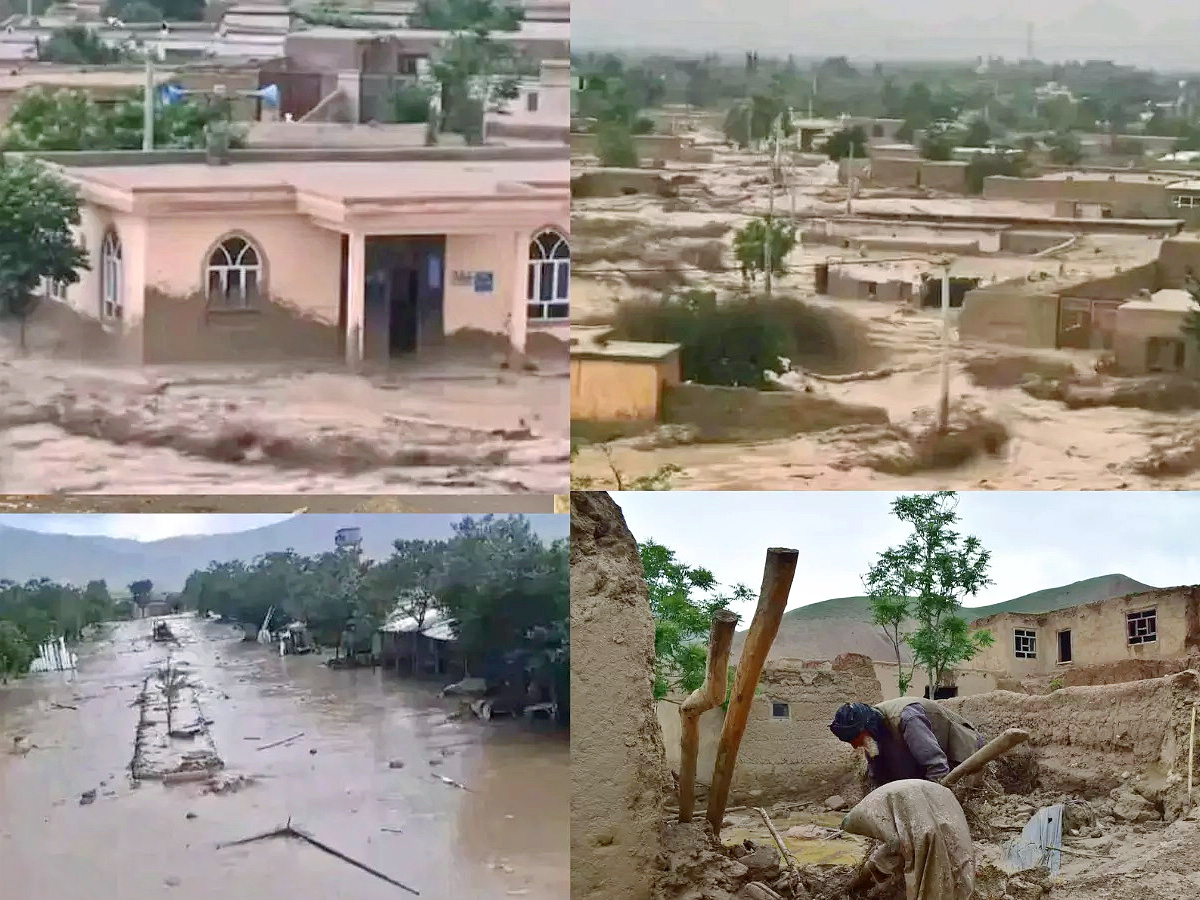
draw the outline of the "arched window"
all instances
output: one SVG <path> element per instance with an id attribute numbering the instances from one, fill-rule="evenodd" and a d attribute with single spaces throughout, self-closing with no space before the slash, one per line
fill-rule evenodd
<path id="1" fill-rule="evenodd" d="M 103 319 L 121 320 L 123 310 L 123 280 L 122 249 L 120 241 L 115 231 L 110 230 L 104 235 L 100 255 L 101 315 Z"/>
<path id="2" fill-rule="evenodd" d="M 206 273 L 207 297 L 211 304 L 227 308 L 238 309 L 249 308 L 260 295 L 262 280 L 262 259 L 257 249 L 246 238 L 235 235 L 227 238 L 215 247 L 208 260 Z"/>
<path id="3" fill-rule="evenodd" d="M 529 269 L 527 284 L 528 316 L 529 321 L 561 320 L 569 318 L 570 252 L 567 239 L 557 231 L 545 230 L 536 235 L 530 244 Z"/>

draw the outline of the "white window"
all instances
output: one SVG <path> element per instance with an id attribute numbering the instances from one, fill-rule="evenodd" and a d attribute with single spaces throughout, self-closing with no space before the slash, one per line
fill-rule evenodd
<path id="1" fill-rule="evenodd" d="M 60 302 L 66 302 L 67 294 L 68 282 L 45 278 L 42 281 L 42 289 L 43 295 L 46 299 L 53 300 Z"/>
<path id="2" fill-rule="evenodd" d="M 120 241 L 115 231 L 110 230 L 105 234 L 102 244 L 100 257 L 101 265 L 100 279 L 101 291 L 101 315 L 103 319 L 118 320 L 122 318 L 123 308 L 123 280 L 122 249 Z"/>
<path id="3" fill-rule="evenodd" d="M 259 296 L 262 283 L 262 268 L 260 254 L 247 239 L 235 235 L 224 240 L 214 249 L 208 260 L 206 281 L 209 304 L 230 309 L 248 309 Z"/>
<path id="4" fill-rule="evenodd" d="M 570 251 L 568 241 L 556 231 L 548 230 L 537 234 L 530 245 L 529 271 L 527 285 L 528 317 L 529 321 L 561 320 L 569 318 Z"/>
<path id="5" fill-rule="evenodd" d="M 1156 615 L 1156 609 L 1150 609 L 1126 614 L 1127 626 L 1127 640 L 1130 645 L 1157 642 Z"/>
<path id="6" fill-rule="evenodd" d="M 771 706 L 772 719 L 790 719 L 790 713 L 789 704 L 785 702 L 772 701 Z"/>
<path id="7" fill-rule="evenodd" d="M 1036 659 L 1036 631 L 1024 629 L 1014 629 L 1014 650 L 1016 658 Z"/>

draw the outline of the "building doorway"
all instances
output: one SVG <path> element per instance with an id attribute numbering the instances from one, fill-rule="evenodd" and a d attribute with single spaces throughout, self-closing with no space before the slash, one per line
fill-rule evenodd
<path id="1" fill-rule="evenodd" d="M 1070 630 L 1058 631 L 1058 661 L 1061 663 L 1070 663 L 1072 660 L 1072 643 Z"/>
<path id="2" fill-rule="evenodd" d="M 369 237 L 366 243 L 364 341 L 364 356 L 369 359 L 392 359 L 410 355 L 440 343 L 444 333 L 443 311 L 445 239 L 441 236 L 390 237 Z"/>

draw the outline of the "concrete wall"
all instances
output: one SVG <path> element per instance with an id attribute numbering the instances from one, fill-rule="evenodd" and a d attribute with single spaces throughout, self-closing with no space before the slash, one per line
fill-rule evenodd
<path id="1" fill-rule="evenodd" d="M 644 163 L 658 160 L 666 162 L 677 161 L 684 161 L 692 144 L 687 138 L 677 135 L 635 135 L 634 140 L 639 159 Z M 579 155 L 597 155 L 597 136 L 593 133 L 571 132 L 570 137 L 571 153 Z"/>
<path id="2" fill-rule="evenodd" d="M 1035 201 L 1045 203 L 1066 200 L 1102 204 L 1110 207 L 1115 218 L 1176 218 L 1168 202 L 1166 185 L 1169 180 L 1165 175 L 1161 181 L 1122 181 L 1118 175 L 1112 175 L 1110 180 L 1092 178 L 1068 179 L 1028 179 L 1006 176 L 990 176 L 984 178 L 984 199 Z"/>
<path id="3" fill-rule="evenodd" d="M 527 272 L 516 273 L 516 234 L 511 232 L 497 234 L 477 235 L 449 235 L 446 240 L 445 274 L 443 300 L 443 326 L 446 334 L 450 335 L 463 329 L 475 329 L 501 334 L 505 332 L 507 320 L 511 312 L 515 277 L 524 280 Z M 492 293 L 475 293 L 473 283 L 457 284 L 453 276 L 456 271 L 466 272 L 489 271 L 494 275 Z M 566 234 L 566 228 L 559 226 L 561 233 Z"/>
<path id="4" fill-rule="evenodd" d="M 886 424 L 887 412 L 879 407 L 845 404 L 832 399 L 802 392 L 782 391 L 762 391 L 746 388 L 693 384 L 681 384 L 664 389 L 662 418 L 664 422 L 694 426 L 699 440 L 743 440 L 766 439 L 854 424 Z"/>
<path id="5" fill-rule="evenodd" d="M 1175 309 L 1149 309 L 1141 307 L 1120 306 L 1116 312 L 1112 349 L 1116 358 L 1117 373 L 1124 375 L 1142 375 L 1151 371 L 1150 342 L 1152 337 L 1183 342 L 1184 350 L 1184 363 L 1180 371 L 1200 374 L 1200 351 L 1195 341 L 1185 336 L 1182 330 L 1187 316 L 1187 311 Z"/>
<path id="6" fill-rule="evenodd" d="M 848 653 L 832 663 L 782 659 L 770 661 L 764 669 L 739 751 L 731 789 L 732 802 L 769 802 L 776 799 L 821 799 L 844 790 L 853 792 L 859 781 L 863 763 L 857 754 L 831 734 L 828 727 L 838 706 L 848 701 L 875 703 L 884 699 L 869 658 Z M 720 707 L 704 714 L 700 721 L 700 750 L 697 762 L 697 784 L 704 787 L 710 786 L 724 714 Z M 679 704 L 663 700 L 657 708 L 669 765 L 677 773 L 680 757 Z M 774 701 L 788 704 L 788 716 L 777 719 L 771 714 Z"/>
<path id="7" fill-rule="evenodd" d="M 572 701 L 571 890 L 572 900 L 650 900 L 661 841 L 662 818 L 669 778 L 653 696 L 654 630 L 638 549 L 618 507 L 606 493 L 578 492 L 571 493 L 571 697 Z"/>
<path id="8" fill-rule="evenodd" d="M 963 162 L 951 161 L 938 162 L 934 161 L 923 161 L 920 170 L 920 182 L 921 186 L 934 190 L 953 193 L 965 193 L 967 186 L 967 163 Z"/>
<path id="9" fill-rule="evenodd" d="M 658 420 L 663 387 L 680 384 L 679 356 L 677 352 L 666 360 L 636 360 L 600 359 L 573 357 L 570 364 L 571 380 L 571 414 L 573 419 L 588 421 Z"/>
<path id="10" fill-rule="evenodd" d="M 1051 674 L 1082 664 L 1093 665 L 1133 659 L 1176 659 L 1200 651 L 1200 585 L 1143 592 L 1040 615 L 1002 614 L 975 621 L 974 627 L 990 629 L 996 639 L 992 646 L 985 649 L 971 662 L 981 669 L 1018 675 Z M 1151 643 L 1128 645 L 1125 613 L 1150 609 L 1156 609 L 1158 640 Z M 1037 659 L 1014 657 L 1014 628 L 1032 629 L 1037 635 Z M 1057 634 L 1064 630 L 1071 630 L 1073 664 L 1058 663 Z"/>
<path id="11" fill-rule="evenodd" d="M 921 183 L 921 174 L 924 161 L 919 159 L 877 157 L 870 160 L 870 179 L 873 184 L 892 187 L 919 187 Z"/>
<path id="12" fill-rule="evenodd" d="M 1057 333 L 1059 300 L 1056 294 L 1031 292 L 1025 282 L 1015 283 L 1003 283 L 968 291 L 964 299 L 959 322 L 959 332 L 962 337 L 982 341 L 1013 344 L 1019 346 L 1053 348 L 1057 346 Z"/>

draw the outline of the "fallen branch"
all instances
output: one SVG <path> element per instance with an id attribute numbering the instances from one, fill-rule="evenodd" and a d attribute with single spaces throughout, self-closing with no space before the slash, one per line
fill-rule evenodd
<path id="1" fill-rule="evenodd" d="M 309 833 L 292 826 L 290 818 L 284 826 L 235 841 L 217 844 L 217 849 L 221 849 L 279 837 L 288 837 L 300 839 L 335 857 L 380 879 L 404 890 L 416 896 L 420 895 L 419 891 L 402 883 L 322 842 Z"/>
<path id="2" fill-rule="evenodd" d="M 434 774 L 431 773 L 431 776 L 450 786 L 469 792 L 471 792 L 471 789 L 456 781 L 445 776 Z"/>
<path id="3" fill-rule="evenodd" d="M 293 742 L 304 735 L 304 732 L 300 732 L 292 736 L 272 743 L 271 743 L 257 747 L 256 750 L 261 751 Z"/>
<path id="4" fill-rule="evenodd" d="M 76 706 L 66 704 L 62 704 L 55 702 L 51 702 L 50 706 L 53 708 L 67 710 L 76 710 L 79 708 Z"/>
<path id="5" fill-rule="evenodd" d="M 760 807 L 754 810 L 760 815 L 779 849 L 784 861 L 794 873 L 798 873 L 798 868 L 792 855 L 771 821 L 765 809 Z"/>

